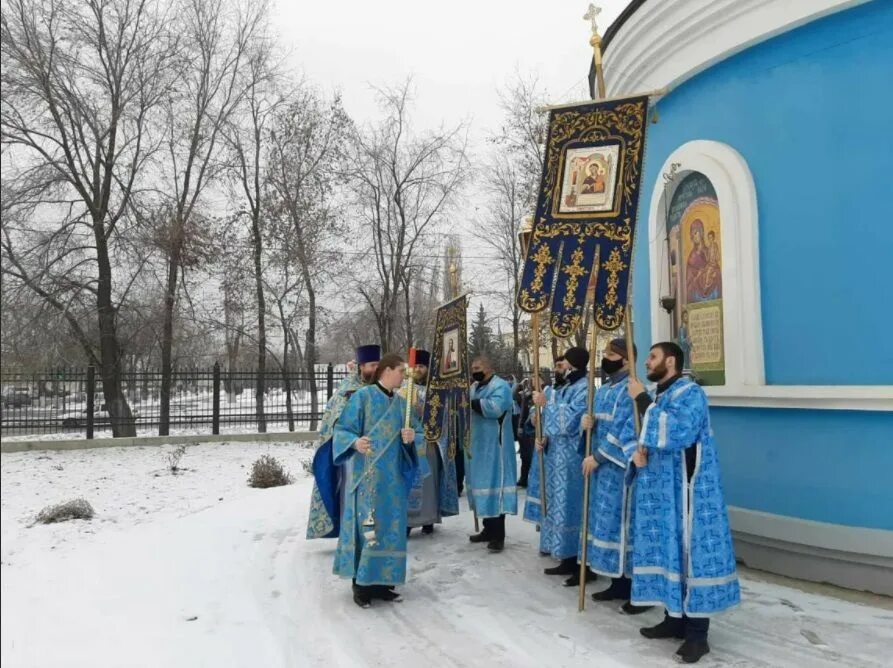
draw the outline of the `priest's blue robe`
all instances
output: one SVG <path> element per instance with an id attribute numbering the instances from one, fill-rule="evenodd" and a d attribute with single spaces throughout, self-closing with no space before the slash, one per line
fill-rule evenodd
<path id="1" fill-rule="evenodd" d="M 484 386 L 476 383 L 472 386 L 470 396 L 472 401 L 479 400 L 482 412 L 472 411 L 470 457 L 466 455 L 465 466 L 469 505 L 482 518 L 497 517 L 503 514 L 517 514 L 517 464 L 511 418 L 513 401 L 510 386 L 506 381 L 494 375 Z"/>
<path id="2" fill-rule="evenodd" d="M 592 438 L 592 453 L 600 465 L 591 475 L 588 515 L 588 531 L 586 549 L 586 561 L 589 568 L 597 573 L 615 578 L 631 574 L 631 560 L 632 552 L 629 531 L 629 524 L 632 501 L 627 471 L 637 446 L 633 417 L 633 405 L 628 393 L 628 376 L 623 374 L 604 384 L 597 390 L 592 411 L 596 420 L 596 426 Z M 585 453 L 585 435 L 581 440 L 581 453 Z"/>
<path id="3" fill-rule="evenodd" d="M 645 412 L 639 441 L 647 450 L 648 464 L 636 472 L 633 541 L 632 603 L 638 605 L 663 605 L 670 616 L 707 617 L 737 605 L 741 601 L 733 546 L 714 439 L 710 423 L 707 398 L 700 386 L 686 378 L 680 378 L 658 396 Z M 694 447 L 694 468 L 689 482 L 685 449 Z"/>
<path id="4" fill-rule="evenodd" d="M 335 426 L 333 442 L 335 464 L 345 465 L 347 491 L 342 512 L 339 540 L 335 556 L 334 573 L 346 578 L 354 578 L 359 585 L 398 585 L 406 581 L 406 542 L 407 500 L 410 485 L 419 463 L 417 451 L 423 438 L 420 424 L 415 420 L 416 439 L 413 444 L 403 445 L 400 432 L 404 424 L 405 402 L 398 394 L 390 398 L 377 384 L 360 389 L 352 395 Z M 365 434 L 373 444 L 370 455 L 361 455 L 353 446 L 356 440 Z M 371 513 L 374 518 L 374 527 L 364 527 L 363 523 Z"/>
<path id="5" fill-rule="evenodd" d="M 413 528 L 441 522 L 442 516 L 458 515 L 458 498 L 454 462 L 444 460 L 449 452 L 441 450 L 441 442 L 445 442 L 448 435 L 442 433 L 439 442 L 424 442 L 424 446 L 418 453 L 420 467 L 410 491 L 408 525 Z M 413 391 L 416 416 L 420 421 L 423 417 L 426 393 L 426 388 L 416 386 Z M 404 386 L 400 392 L 402 397 L 406 398 L 408 386 Z M 444 421 L 450 418 L 445 412 Z"/>
<path id="6" fill-rule="evenodd" d="M 528 475 L 528 485 L 526 491 L 526 498 L 523 513 L 523 520 L 537 524 L 541 524 L 541 507 L 542 503 L 540 475 L 541 466 L 539 459 L 543 459 L 542 467 L 546 472 L 546 477 L 548 481 L 550 463 L 548 457 L 544 457 L 538 450 L 534 449 L 530 471 Z M 542 389 L 548 403 L 552 400 L 555 390 L 551 385 Z M 531 406 L 529 421 L 532 425 L 535 414 L 534 408 Z"/>
<path id="7" fill-rule="evenodd" d="M 341 510 L 344 495 L 343 480 L 343 472 L 340 467 L 335 465 L 333 458 L 332 441 L 334 426 L 341 414 L 350 396 L 364 385 L 358 373 L 353 373 L 343 380 L 327 403 L 319 432 L 321 445 L 314 454 L 312 469 L 314 479 L 306 537 L 310 539 L 323 538 L 336 538 L 339 533 Z"/>
<path id="8" fill-rule="evenodd" d="M 583 477 L 581 468 L 582 458 L 579 447 L 581 417 L 586 413 L 588 386 L 586 375 L 559 389 L 543 409 L 544 433 L 548 440 L 545 458 L 547 463 L 546 496 L 547 507 L 546 518 L 541 522 L 540 543 L 540 552 L 561 559 L 578 556 L 582 518 L 582 501 Z"/>

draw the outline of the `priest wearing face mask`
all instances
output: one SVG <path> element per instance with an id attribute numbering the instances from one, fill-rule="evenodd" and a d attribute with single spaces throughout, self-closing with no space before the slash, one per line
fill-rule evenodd
<path id="1" fill-rule="evenodd" d="M 622 611 L 628 614 L 639 614 L 649 608 L 630 605 L 632 556 L 629 531 L 631 484 L 634 478 L 627 476 L 629 462 L 637 446 L 633 416 L 633 407 L 627 391 L 629 379 L 629 357 L 625 338 L 616 338 L 609 343 L 601 362 L 601 368 L 606 380 L 599 388 L 595 396 L 591 414 L 584 415 L 581 421 L 582 430 L 595 429 L 592 435 L 592 454 L 583 459 L 582 471 L 584 476 L 592 476 L 588 511 L 589 515 L 586 554 L 587 563 L 594 572 L 613 578 L 608 589 L 592 594 L 592 599 L 596 601 L 624 600 Z M 585 439 L 581 439 L 581 454 L 585 454 Z"/>
<path id="2" fill-rule="evenodd" d="M 699 385 L 682 376 L 684 353 L 676 343 L 662 342 L 652 347 L 646 365 L 648 380 L 657 383 L 656 397 L 652 399 L 639 381 L 629 380 L 628 392 L 644 415 L 639 442 L 643 449 L 634 454 L 632 460 L 637 470 L 635 486 L 635 517 L 632 522 L 633 558 L 631 603 L 638 605 L 663 605 L 666 617 L 659 625 L 639 629 L 649 639 L 673 638 L 685 640 L 676 653 L 677 662 L 694 663 L 708 652 L 707 635 L 711 616 L 738 605 L 740 596 L 735 557 L 706 395 Z"/>
<path id="3" fill-rule="evenodd" d="M 529 476 L 525 503 L 523 511 L 523 519 L 538 526 L 542 523 L 540 480 L 540 458 L 543 458 L 543 466 L 547 482 L 550 478 L 551 462 L 546 449 L 534 447 Z M 543 394 L 547 404 L 554 400 L 558 391 L 565 385 L 565 375 L 569 369 L 564 354 L 555 359 L 553 366 L 552 384 L 544 387 Z M 536 416 L 535 410 L 530 410 L 528 421 L 535 430 Z M 543 550 L 541 545 L 540 556 L 548 556 L 552 553 Z"/>
<path id="4" fill-rule="evenodd" d="M 582 516 L 582 493 L 583 489 L 582 458 L 579 448 L 581 418 L 587 409 L 588 386 L 586 370 L 590 355 L 585 348 L 571 347 L 564 355 L 567 366 L 562 385 L 549 400 L 544 393 L 534 392 L 533 400 L 542 410 L 544 440 L 535 446 L 540 455 L 548 445 L 546 476 L 546 515 L 541 521 L 540 552 L 559 560 L 559 565 L 545 569 L 545 575 L 568 575 L 565 585 L 572 586 L 579 584 L 579 571 L 577 563 Z M 587 581 L 595 580 L 595 574 L 587 569 Z"/>
<path id="5" fill-rule="evenodd" d="M 319 439 L 322 444 L 315 454 L 313 461 L 313 473 L 315 480 L 311 498 L 310 513 L 306 537 L 310 539 L 319 538 L 337 538 L 339 533 L 340 517 L 345 495 L 344 476 L 340 466 L 335 466 L 333 459 L 332 440 L 335 425 L 351 396 L 359 389 L 374 382 L 374 378 L 381 356 L 381 349 L 379 345 L 370 344 L 361 346 L 356 349 L 354 362 L 348 365 L 349 373 L 342 381 L 327 404 L 319 430 Z"/>
<path id="6" fill-rule="evenodd" d="M 472 543 L 486 542 L 490 552 L 501 552 L 505 545 L 505 514 L 517 514 L 517 468 L 511 419 L 513 403 L 510 385 L 504 380 L 495 375 L 492 363 L 487 357 L 479 357 L 473 360 L 471 367 L 473 383 L 470 394 L 472 414 L 471 421 L 471 457 L 466 459 L 465 466 L 469 505 L 483 521 L 483 531 L 469 537 Z"/>

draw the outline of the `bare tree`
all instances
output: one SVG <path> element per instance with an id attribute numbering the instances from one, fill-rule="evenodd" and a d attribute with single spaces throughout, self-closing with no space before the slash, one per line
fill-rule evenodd
<path id="1" fill-rule="evenodd" d="M 409 101 L 411 81 L 396 88 L 379 90 L 384 117 L 380 123 L 357 133 L 356 140 L 358 154 L 356 168 L 352 175 L 356 182 L 357 204 L 361 212 L 363 228 L 369 236 L 370 258 L 376 271 L 373 282 L 363 273 L 357 288 L 375 315 L 383 348 L 390 349 L 395 345 L 400 301 L 409 282 L 417 253 L 433 246 L 434 232 L 443 224 L 468 175 L 467 134 L 464 123 L 450 129 L 416 135 L 411 131 Z"/>
<path id="2" fill-rule="evenodd" d="M 504 114 L 503 124 L 490 140 L 496 147 L 487 162 L 481 184 L 488 206 L 486 212 L 479 216 L 472 235 L 494 252 L 497 267 L 505 282 L 507 290 L 497 293 L 510 315 L 512 326 L 512 356 L 517 366 L 522 345 L 522 312 L 516 302 L 523 260 L 522 250 L 517 236 L 524 217 L 533 213 L 541 174 L 547 128 L 547 117 L 536 110 L 545 102 L 546 94 L 540 88 L 536 78 L 517 73 L 500 92 L 501 107 Z"/>
<path id="3" fill-rule="evenodd" d="M 346 227 L 334 209 L 335 181 L 341 169 L 346 141 L 352 129 L 351 122 L 343 108 L 339 96 L 327 103 L 313 87 L 305 84 L 297 88 L 286 105 L 279 109 L 269 138 L 268 177 L 270 188 L 269 212 L 271 216 L 281 216 L 290 223 L 292 254 L 302 281 L 302 290 L 306 303 L 307 326 L 304 341 L 304 363 L 310 379 L 311 411 L 315 416 L 318 411 L 318 390 L 315 374 L 315 366 L 318 359 L 317 342 L 319 307 L 317 302 L 321 277 L 331 270 L 340 253 L 332 252 L 333 242 L 344 239 Z M 309 428 L 316 429 L 314 420 Z"/>
<path id="4" fill-rule="evenodd" d="M 516 162 L 509 156 L 497 153 L 486 168 L 482 185 L 489 207 L 477 222 L 472 233 L 480 242 L 492 250 L 497 270 L 506 282 L 506 289 L 498 291 L 497 295 L 510 314 L 512 326 L 512 359 L 517 367 L 521 346 L 521 326 L 522 312 L 516 300 L 520 279 L 523 256 L 518 234 L 523 219 L 528 213 L 527 203 L 531 194 L 527 188 L 526 175 L 521 173 Z"/>
<path id="5" fill-rule="evenodd" d="M 172 214 L 166 236 L 167 271 L 161 357 L 162 374 L 159 435 L 167 435 L 169 430 L 175 311 L 184 251 L 188 239 L 198 228 L 196 217 L 200 209 L 202 195 L 224 167 L 220 154 L 224 129 L 247 88 L 243 70 L 248 60 L 249 46 L 262 32 L 267 10 L 267 3 L 251 0 L 182 0 L 178 13 L 178 28 L 183 39 L 177 71 L 177 87 L 172 89 L 167 101 L 168 128 L 166 169 L 173 194 Z"/>
<path id="6" fill-rule="evenodd" d="M 63 316 L 89 361 L 98 366 L 115 437 L 135 434 L 131 411 L 121 388 L 121 345 L 117 329 L 117 314 L 134 274 L 121 276 L 124 287 L 116 289 L 115 252 L 136 193 L 137 182 L 155 146 L 150 133 L 152 116 L 167 85 L 174 42 L 166 30 L 167 18 L 154 0 L 7 0 L 0 21 L 3 63 L 0 126 L 7 159 L 14 158 L 18 199 L 32 225 L 17 229 L 3 221 L 3 273 L 26 287 Z M 96 333 L 76 314 L 90 303 L 97 324 Z"/>
<path id="7" fill-rule="evenodd" d="M 264 240 L 264 194 L 266 187 L 265 147 L 270 125 L 277 107 L 282 104 L 282 97 L 276 93 L 276 87 L 282 83 L 271 57 L 270 43 L 267 39 L 257 38 L 248 56 L 244 73 L 246 90 L 240 104 L 227 125 L 225 136 L 231 156 L 230 177 L 234 184 L 234 198 L 244 204 L 240 210 L 248 219 L 250 224 L 257 314 L 257 368 L 255 394 L 257 425 L 260 432 L 267 431 L 264 407 L 267 342 L 263 252 Z M 287 405 L 290 413 L 290 394 Z"/>

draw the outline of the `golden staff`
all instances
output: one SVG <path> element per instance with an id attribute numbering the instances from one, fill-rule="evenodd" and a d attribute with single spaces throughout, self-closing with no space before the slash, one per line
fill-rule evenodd
<path id="1" fill-rule="evenodd" d="M 458 275 L 458 268 L 454 260 L 453 248 L 450 248 L 449 256 L 450 258 L 450 264 L 449 268 L 451 289 L 453 299 L 458 299 L 460 290 Z M 472 509 L 474 520 L 475 533 L 480 533 L 479 519 L 476 512 L 476 509 Z M 469 449 L 465 447 L 464 443 L 462 449 L 463 453 L 468 455 L 468 460 L 473 459 L 470 450 L 470 442 L 468 442 Z M 456 434 L 457 441 L 462 440 L 462 435 Z M 456 429 L 458 432 L 458 419 L 456 422 Z M 465 476 L 467 483 L 469 470 Z M 469 490 L 471 489 L 469 484 Z"/>
<path id="2" fill-rule="evenodd" d="M 585 476 L 583 494 L 583 506 L 580 571 L 578 611 L 582 612 L 585 608 L 585 600 L 589 520 L 589 509 L 590 487 L 592 475 Z M 595 383 L 596 351 L 598 344 L 598 325 L 594 316 L 591 325 L 590 340 L 587 397 L 587 411 L 591 418 L 595 393 Z M 590 277 L 590 282 L 587 290 L 589 307 L 595 309 L 595 291 L 600 255 L 600 246 L 596 250 L 594 269 Z M 592 455 L 592 441 L 594 424 L 585 431 L 585 459 Z"/>
<path id="3" fill-rule="evenodd" d="M 405 375 L 408 380 L 407 389 L 406 406 L 404 422 L 404 428 L 408 429 L 411 428 L 411 419 L 413 406 L 414 376 L 414 369 L 416 361 L 416 349 L 410 346 Z"/>
<path id="4" fill-rule="evenodd" d="M 632 287 L 632 277 L 630 273 L 630 279 L 628 283 L 628 293 L 624 324 L 627 351 L 629 363 L 629 376 L 631 380 L 638 380 L 636 368 L 636 356 L 634 348 L 633 321 L 631 301 Z M 633 405 L 633 412 L 635 435 L 638 443 L 641 428 L 641 420 L 635 399 L 631 398 Z M 637 443 L 637 450 L 644 451 L 644 447 Z"/>
<path id="5" fill-rule="evenodd" d="M 539 353 L 540 349 L 539 332 L 539 313 L 534 311 L 531 315 L 531 325 L 533 378 L 534 392 L 542 393 L 540 374 Z M 546 480 L 544 450 L 539 453 L 538 462 L 538 469 L 540 481 L 540 525 L 544 522 L 547 513 Z M 533 230 L 533 217 L 529 216 L 525 218 L 518 236 L 523 256 L 526 257 Z M 540 443 L 542 439 L 542 410 L 534 403 L 533 407 L 534 411 L 535 443 Z"/>

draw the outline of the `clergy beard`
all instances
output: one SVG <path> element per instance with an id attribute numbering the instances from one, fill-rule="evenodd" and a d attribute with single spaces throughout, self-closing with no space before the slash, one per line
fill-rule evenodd
<path id="1" fill-rule="evenodd" d="M 649 381 L 656 382 L 660 381 L 667 374 L 667 370 L 666 363 L 662 362 L 659 366 L 647 374 L 647 378 Z"/>
<path id="2" fill-rule="evenodd" d="M 366 384 L 370 384 L 374 381 L 375 371 L 367 374 L 365 373 L 360 374 L 362 382 Z"/>

